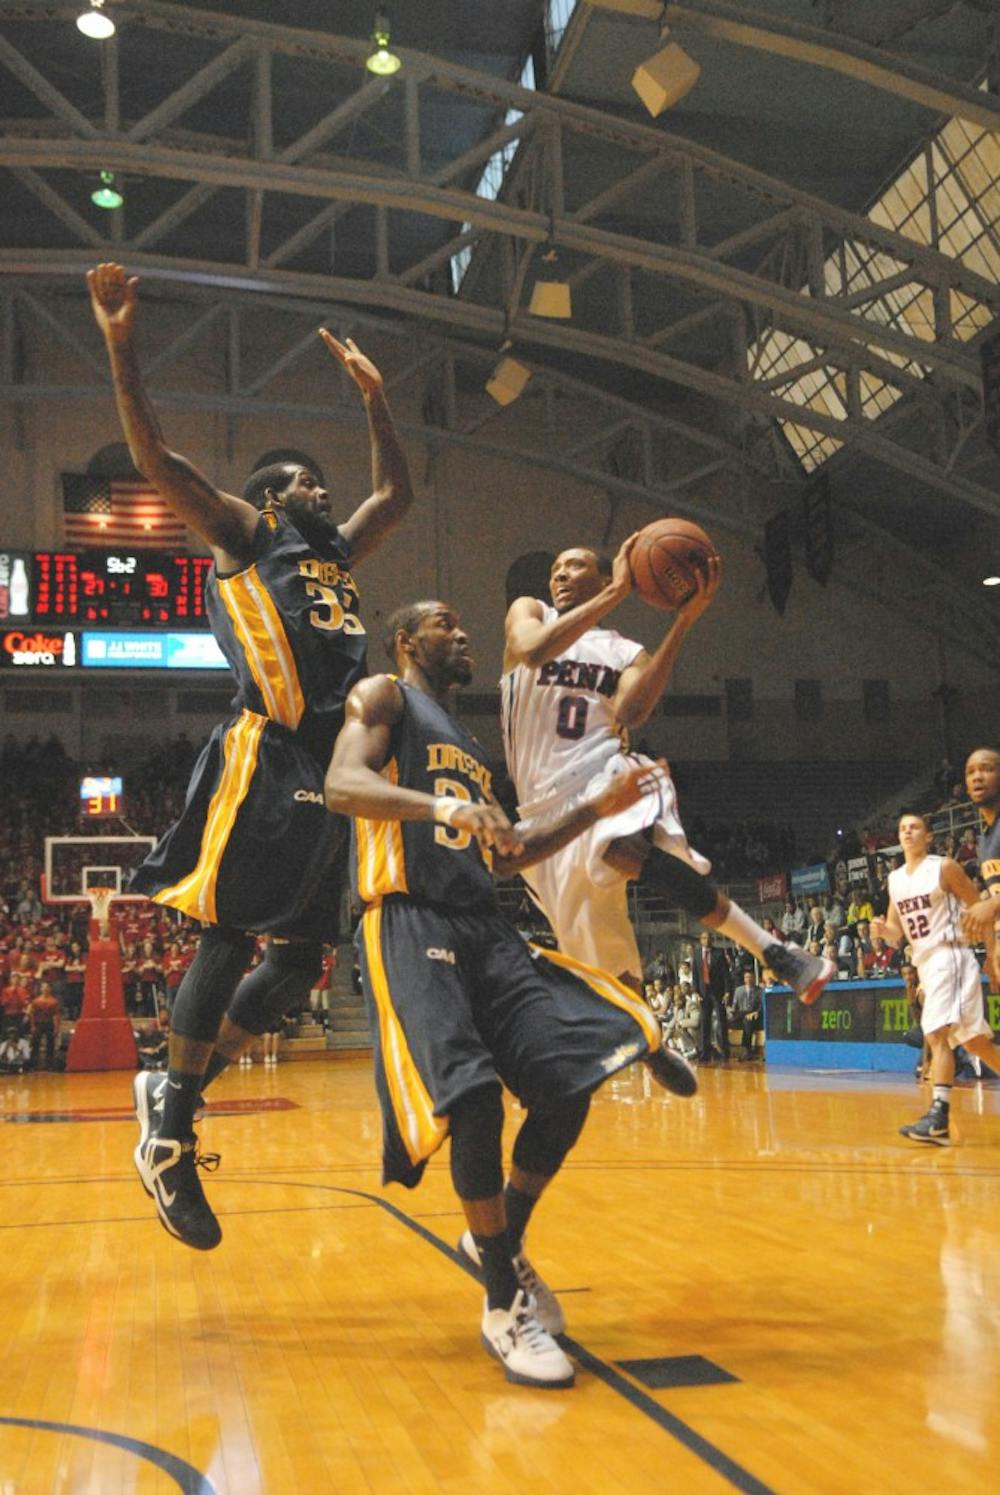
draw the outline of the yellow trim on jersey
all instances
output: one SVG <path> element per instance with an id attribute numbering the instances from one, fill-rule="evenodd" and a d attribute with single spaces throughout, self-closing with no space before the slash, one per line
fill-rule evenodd
<path id="1" fill-rule="evenodd" d="M 397 1127 L 411 1162 L 416 1164 L 431 1156 L 441 1144 L 448 1132 L 448 1119 L 435 1116 L 432 1100 L 412 1059 L 402 1027 L 394 1007 L 382 955 L 382 907 L 367 909 L 361 921 L 369 979 L 378 1015 L 381 1059 Z"/>
<path id="2" fill-rule="evenodd" d="M 597 994 L 632 1017 L 642 1029 L 650 1051 L 658 1050 L 662 1045 L 662 1033 L 657 1017 L 642 999 L 616 978 L 603 971 L 556 951 L 532 944 L 531 948 L 544 958 L 566 969 L 586 983 Z"/>
<path id="3" fill-rule="evenodd" d="M 358 893 L 362 902 L 369 903 L 387 894 L 408 892 L 403 835 L 400 822 L 362 818 L 355 818 L 358 870 Z M 392 785 L 398 785 L 398 764 L 394 757 L 385 766 L 382 772 Z"/>
<path id="4" fill-rule="evenodd" d="M 257 765 L 260 742 L 267 718 L 245 710 L 225 735 L 223 745 L 223 764 L 218 784 L 208 807 L 197 864 L 191 873 L 174 886 L 162 889 L 154 895 L 153 901 L 176 908 L 201 921 L 217 922 L 216 889 L 219 866 L 240 807 L 248 792 Z"/>
<path id="5" fill-rule="evenodd" d="M 219 579 L 218 590 L 246 658 L 248 667 L 260 691 L 266 712 L 270 719 L 294 731 L 306 709 L 293 652 L 280 615 L 254 564 L 235 576 Z"/>

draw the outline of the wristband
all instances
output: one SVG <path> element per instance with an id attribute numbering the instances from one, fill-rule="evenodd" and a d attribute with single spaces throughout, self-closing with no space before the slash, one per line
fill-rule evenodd
<path id="1" fill-rule="evenodd" d="M 461 806 L 461 802 L 458 798 L 450 796 L 436 796 L 433 801 L 433 821 L 445 825 L 450 825 L 456 813 Z"/>

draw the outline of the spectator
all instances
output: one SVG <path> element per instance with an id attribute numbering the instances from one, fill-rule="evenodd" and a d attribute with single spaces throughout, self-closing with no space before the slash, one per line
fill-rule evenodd
<path id="1" fill-rule="evenodd" d="M 23 1074 L 30 1062 L 31 1051 L 27 1038 L 23 1035 L 18 1035 L 7 1031 L 0 1040 L 0 1073 Z"/>
<path id="2" fill-rule="evenodd" d="M 741 1027 L 741 1042 L 744 1059 L 754 1059 L 756 1034 L 760 1030 L 763 1002 L 762 989 L 755 981 L 753 966 L 745 965 L 741 971 L 742 979 L 734 992 L 730 1013 L 733 1022 Z"/>
<path id="3" fill-rule="evenodd" d="M 875 864 L 875 887 L 871 897 L 872 916 L 884 917 L 888 910 L 889 901 L 888 878 L 888 866 L 883 858 L 877 858 Z"/>
<path id="4" fill-rule="evenodd" d="M 710 931 L 701 931 L 698 950 L 693 963 L 693 985 L 700 998 L 702 1026 L 698 1052 L 699 1059 L 703 1062 L 711 1061 L 715 1026 L 718 1030 L 718 1047 L 723 1060 L 729 1059 L 729 1046 L 725 1002 L 732 988 L 729 963 L 722 949 L 712 945 Z"/>
<path id="5" fill-rule="evenodd" d="M 785 937 L 794 936 L 799 943 L 805 928 L 806 918 L 804 911 L 796 903 L 793 897 L 788 897 L 785 902 L 784 911 L 781 918 L 781 930 Z"/>
<path id="6" fill-rule="evenodd" d="M 877 978 L 893 974 L 896 968 L 898 952 L 887 945 L 883 939 L 876 937 L 871 943 L 871 950 L 864 956 L 863 965 L 863 974 L 870 978 Z"/>
<path id="7" fill-rule="evenodd" d="M 955 853 L 955 860 L 960 864 L 967 875 L 974 876 L 973 867 L 978 868 L 978 857 L 976 831 L 973 827 L 966 827 Z"/>
<path id="8" fill-rule="evenodd" d="M 54 1066 L 61 1023 L 61 1007 L 48 982 L 42 981 L 39 993 L 28 1006 L 28 1018 L 31 1043 L 31 1063 L 35 1070 L 42 1068 L 41 1056 L 44 1048 L 46 1056 L 44 1067 L 51 1070 Z"/>
<path id="9" fill-rule="evenodd" d="M 839 977 L 850 979 L 856 974 L 856 941 L 849 928 L 843 927 L 837 940 L 835 956 Z"/>
<path id="10" fill-rule="evenodd" d="M 870 921 L 873 916 L 873 911 L 866 886 L 857 882 L 852 888 L 850 900 L 846 914 L 846 924 L 848 928 L 854 927 L 861 921 Z"/>

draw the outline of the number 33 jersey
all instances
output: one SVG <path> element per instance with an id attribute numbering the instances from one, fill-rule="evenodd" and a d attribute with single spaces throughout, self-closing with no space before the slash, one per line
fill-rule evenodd
<path id="1" fill-rule="evenodd" d="M 912 947 L 914 960 L 917 964 L 941 945 L 962 943 L 960 924 L 962 905 L 941 883 L 942 856 L 925 855 L 912 872 L 903 867 L 892 870 L 888 879 L 890 896 L 898 912 L 906 938 Z"/>
<path id="2" fill-rule="evenodd" d="M 238 693 L 233 706 L 246 709 L 296 733 L 300 741 L 325 768 L 343 720 L 345 702 L 352 686 L 366 674 L 367 636 L 357 613 L 358 592 L 349 568 L 349 547 L 335 530 L 325 542 L 307 541 L 281 509 L 265 509 L 260 516 L 251 562 L 237 572 L 220 578 L 212 568 L 206 584 L 206 607 L 213 632 L 238 682 Z"/>
<path id="3" fill-rule="evenodd" d="M 642 654 L 642 646 L 611 629 L 593 628 L 553 660 L 537 668 L 519 665 L 501 678 L 501 715 L 508 771 L 517 791 L 521 815 L 534 815 L 553 794 L 561 797 L 594 776 L 623 746 L 623 733 L 614 716 L 613 699 L 622 673 Z M 559 616 L 554 608 L 544 605 L 543 620 L 546 625 Z"/>

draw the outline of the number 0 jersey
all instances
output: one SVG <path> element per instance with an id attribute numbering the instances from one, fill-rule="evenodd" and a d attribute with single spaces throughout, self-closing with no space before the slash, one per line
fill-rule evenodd
<path id="1" fill-rule="evenodd" d="M 476 840 L 465 830 L 429 821 L 385 821 L 357 817 L 354 822 L 356 887 L 360 900 L 369 906 L 387 895 L 407 895 L 415 901 L 443 905 L 451 909 L 495 909 L 496 896 L 491 874 Z M 437 796 L 452 796 L 464 802 L 481 803 L 492 800 L 492 775 L 483 761 L 483 747 L 431 697 L 394 679 L 402 699 L 402 716 L 393 731 L 384 776 L 400 786 Z"/>
<path id="2" fill-rule="evenodd" d="M 366 634 L 357 614 L 358 592 L 349 569 L 349 545 L 334 531 L 326 542 L 308 542 L 282 509 L 265 509 L 260 516 L 250 562 L 236 573 L 218 577 L 213 566 L 206 581 L 206 607 L 213 632 L 238 682 L 235 704 L 295 732 L 325 769 L 343 720 L 345 702 L 352 686 L 366 674 Z"/>
<path id="3" fill-rule="evenodd" d="M 891 871 L 888 881 L 890 896 L 898 912 L 907 940 L 912 945 L 914 960 L 917 964 L 939 946 L 962 943 L 960 922 L 962 903 L 941 884 L 941 873 L 944 857 L 927 854 L 910 873 L 905 866 Z"/>
<path id="4" fill-rule="evenodd" d="M 560 797 L 597 773 L 606 762 L 622 750 L 622 732 L 615 719 L 612 703 L 622 672 L 638 658 L 643 646 L 611 629 L 593 628 L 553 660 L 537 668 L 519 664 L 501 678 L 501 716 L 508 771 L 517 791 L 521 815 L 535 814 L 546 800 L 557 793 Z M 543 620 L 547 625 L 559 615 L 554 608 L 543 604 Z"/>

